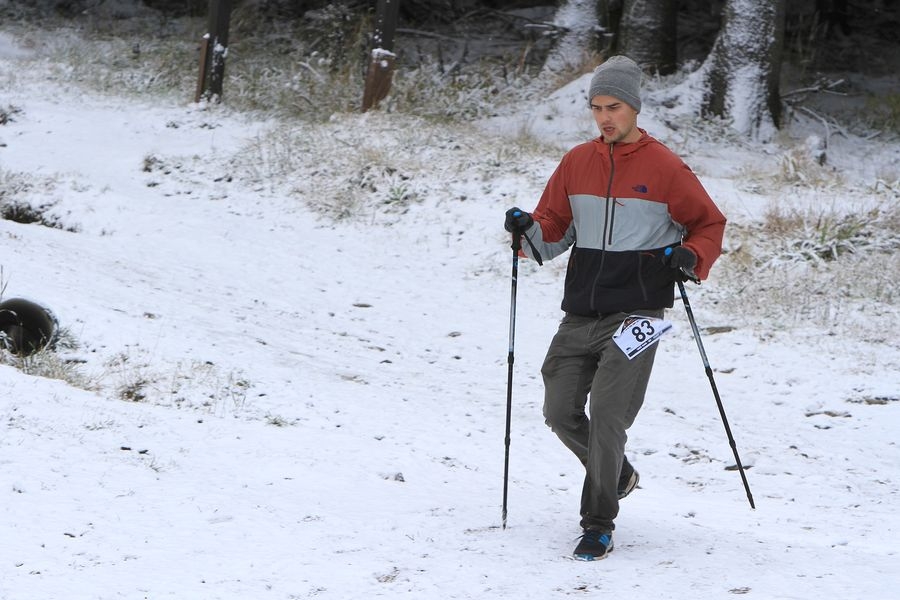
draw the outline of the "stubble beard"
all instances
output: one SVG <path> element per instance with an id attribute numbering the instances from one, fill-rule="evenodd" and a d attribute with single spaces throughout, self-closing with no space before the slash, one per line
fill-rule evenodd
<path id="1" fill-rule="evenodd" d="M 603 137 L 604 141 L 608 144 L 619 143 L 626 138 L 630 136 L 635 129 L 637 124 L 630 124 L 626 129 L 622 130 L 615 128 L 615 134 L 611 137 L 607 137 L 605 132 L 601 130 Z"/>

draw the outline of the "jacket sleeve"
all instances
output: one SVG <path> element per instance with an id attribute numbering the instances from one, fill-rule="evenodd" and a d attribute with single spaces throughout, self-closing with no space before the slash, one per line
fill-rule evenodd
<path id="1" fill-rule="evenodd" d="M 549 260 L 565 252 L 575 242 L 575 232 L 571 207 L 569 201 L 566 185 L 566 157 L 564 157 L 550 178 L 532 215 L 535 224 L 526 233 L 543 258 Z M 528 244 L 523 243 L 523 252 L 532 259 L 531 250 Z"/>
<path id="2" fill-rule="evenodd" d="M 684 246 L 693 251 L 699 257 L 694 273 L 702 280 L 708 277 L 711 266 L 720 255 L 726 222 L 726 218 L 712 200 L 692 170 L 683 163 L 681 169 L 673 180 L 669 196 L 669 212 L 673 219 L 684 228 L 686 232 L 682 242 Z"/>

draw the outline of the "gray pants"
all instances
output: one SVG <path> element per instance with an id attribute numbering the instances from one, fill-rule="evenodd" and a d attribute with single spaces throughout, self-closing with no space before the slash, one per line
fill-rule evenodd
<path id="1" fill-rule="evenodd" d="M 626 431 L 632 424 L 643 402 L 655 355 L 656 343 L 630 361 L 612 340 L 612 336 L 629 313 L 662 318 L 664 309 L 609 314 L 598 317 L 565 316 L 549 347 L 542 369 L 545 391 L 544 416 L 549 427 L 586 467 L 581 503 L 581 527 L 611 533 L 619 508 L 617 490 L 627 437 Z M 586 415 L 585 409 L 590 393 L 590 404 Z"/>

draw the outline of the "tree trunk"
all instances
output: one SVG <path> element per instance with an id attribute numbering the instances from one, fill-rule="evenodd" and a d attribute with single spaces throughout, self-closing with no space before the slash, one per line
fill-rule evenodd
<path id="1" fill-rule="evenodd" d="M 394 36 L 396 31 L 400 4 L 400 0 L 378 0 L 376 11 L 376 18 L 373 42 L 365 83 L 364 94 L 362 104 L 362 112 L 366 112 L 385 98 L 390 91 L 395 62 L 395 55 L 393 51 Z"/>
<path id="2" fill-rule="evenodd" d="M 195 101 L 199 101 L 203 97 L 216 102 L 221 102 L 223 93 L 225 65 L 227 54 L 229 30 L 232 6 L 232 0 L 209 0 L 208 7 L 208 30 L 201 45 L 200 70 L 195 97 Z"/>
<path id="3" fill-rule="evenodd" d="M 597 0 L 565 0 L 556 13 L 552 24 L 562 32 L 546 59 L 543 71 L 556 74 L 565 73 L 581 73 L 587 63 L 600 62 L 592 59 L 598 52 L 596 29 L 598 24 L 597 7 Z"/>
<path id="4" fill-rule="evenodd" d="M 600 52 L 605 56 L 610 56 L 616 53 L 619 47 L 620 26 L 621 22 L 624 0 L 598 0 L 597 5 L 598 21 L 600 28 Z"/>
<path id="5" fill-rule="evenodd" d="M 677 61 L 676 35 L 677 31 L 677 0 L 625 0 L 620 29 L 620 39 L 619 46 L 620 52 L 632 58 L 646 70 L 656 71 L 661 74 L 669 74 L 675 72 Z"/>
<path id="6" fill-rule="evenodd" d="M 771 139 L 780 123 L 781 107 L 779 92 L 780 67 L 783 43 L 785 0 L 727 0 L 723 14 L 723 24 L 709 55 L 701 68 L 705 93 L 701 114 L 718 116 L 730 121 L 735 129 L 743 134 L 762 140 Z"/>

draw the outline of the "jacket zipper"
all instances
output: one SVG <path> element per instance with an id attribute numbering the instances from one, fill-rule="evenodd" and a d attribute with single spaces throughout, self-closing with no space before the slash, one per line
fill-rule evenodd
<path id="1" fill-rule="evenodd" d="M 607 243 L 611 245 L 613 241 L 613 234 L 612 227 L 614 222 L 615 208 L 615 202 L 613 198 L 613 207 L 610 211 L 611 192 L 615 170 L 615 165 L 613 153 L 614 143 L 609 144 L 610 172 L 605 202 L 606 202 L 604 221 L 604 225 L 606 229 L 606 233 L 603 240 L 602 249 L 605 253 Z"/>
<path id="2" fill-rule="evenodd" d="M 612 221 L 614 218 L 615 207 L 613 205 L 612 214 L 610 214 L 610 203 L 612 184 L 615 171 L 615 165 L 613 156 L 614 142 L 609 144 L 610 171 L 608 183 L 605 203 L 604 226 L 605 230 L 601 240 L 601 262 L 591 290 L 590 301 L 590 309 L 596 311 L 595 298 L 595 292 L 603 271 L 606 255 L 607 237 L 612 244 Z"/>

